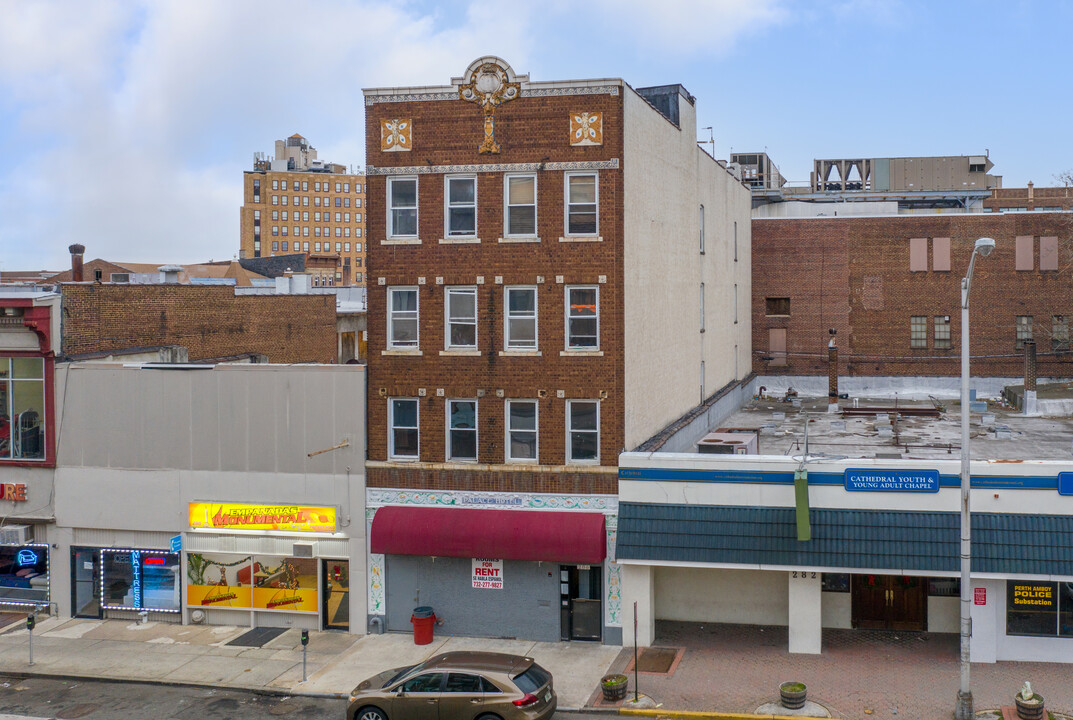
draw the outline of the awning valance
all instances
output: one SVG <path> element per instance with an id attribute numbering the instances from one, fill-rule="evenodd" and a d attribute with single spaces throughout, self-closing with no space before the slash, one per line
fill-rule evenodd
<path id="1" fill-rule="evenodd" d="M 583 564 L 601 564 L 606 556 L 606 536 L 604 516 L 600 513 L 387 506 L 379 509 L 374 516 L 371 531 L 371 549 L 373 553 L 424 556 L 486 558 Z"/>

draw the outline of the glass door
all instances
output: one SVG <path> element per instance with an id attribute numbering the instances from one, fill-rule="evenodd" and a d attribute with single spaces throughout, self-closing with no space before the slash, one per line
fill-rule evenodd
<path id="1" fill-rule="evenodd" d="M 602 567 L 598 565 L 577 565 L 575 566 L 560 566 L 561 616 L 561 639 L 566 640 L 600 640 L 602 636 Z"/>
<path id="2" fill-rule="evenodd" d="M 72 602 L 72 617 L 101 619 L 100 588 L 100 549 L 84 547 L 71 547 Z"/>
<path id="3" fill-rule="evenodd" d="M 324 586 L 322 594 L 323 600 L 323 623 L 324 629 L 349 630 L 349 562 L 345 560 L 325 559 L 323 563 L 323 571 L 322 575 Z"/>

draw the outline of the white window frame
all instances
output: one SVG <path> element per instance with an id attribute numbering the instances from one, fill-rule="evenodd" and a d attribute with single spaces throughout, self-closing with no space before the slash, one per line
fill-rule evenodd
<path id="1" fill-rule="evenodd" d="M 418 398 L 402 397 L 393 397 L 388 399 L 388 451 L 389 459 L 398 460 L 419 460 L 420 456 L 420 403 Z M 407 426 L 401 429 L 412 429 L 417 431 L 417 452 L 413 455 L 400 455 L 395 452 L 395 434 L 396 426 L 394 417 L 395 411 L 395 402 L 408 401 L 413 402 L 416 413 L 416 427 Z"/>
<path id="2" fill-rule="evenodd" d="M 537 351 L 539 347 L 539 298 L 537 286 L 506 286 L 504 290 L 503 300 L 504 328 L 504 349 L 508 351 Z M 510 328 L 511 319 L 529 319 L 528 315 L 511 316 L 509 301 L 509 296 L 512 291 L 522 291 L 520 290 L 531 291 L 534 298 L 532 318 L 534 322 L 534 339 L 532 345 L 520 345 L 512 343 Z"/>
<path id="3" fill-rule="evenodd" d="M 399 177 L 389 177 L 388 180 L 386 197 L 387 209 L 387 234 L 389 238 L 414 238 L 419 237 L 419 184 L 417 176 L 401 176 Z M 393 212 L 396 208 L 392 206 L 392 188 L 395 182 L 413 181 L 415 188 L 415 199 L 413 207 L 405 206 L 396 209 L 404 210 L 408 210 L 412 209 L 414 213 L 414 233 L 407 235 L 400 234 L 395 232 L 393 217 Z"/>
<path id="4" fill-rule="evenodd" d="M 598 400 L 577 399 L 566 401 L 566 464 L 599 464 L 600 460 L 600 404 Z M 572 433 L 573 433 L 571 409 L 575 403 L 593 404 L 596 408 L 596 431 L 582 430 L 576 431 L 590 434 L 595 433 L 596 437 L 596 452 L 594 458 L 582 459 L 573 459 Z"/>
<path id="5" fill-rule="evenodd" d="M 566 285 L 564 292 L 564 341 L 566 350 L 583 351 L 600 351 L 600 318 L 599 285 Z M 572 318 L 570 294 L 572 290 L 594 290 L 596 302 L 596 344 L 593 346 L 573 345 L 570 324 Z M 579 316 L 579 319 L 586 319 L 586 316 Z"/>
<path id="6" fill-rule="evenodd" d="M 564 237 L 594 237 L 599 236 L 600 227 L 599 198 L 599 173 L 594 171 L 564 172 Z M 570 208 L 572 204 L 570 196 L 570 181 L 571 177 L 592 177 L 594 181 L 594 200 L 596 220 L 594 231 L 588 233 L 572 232 L 570 228 Z"/>
<path id="7" fill-rule="evenodd" d="M 445 289 L 444 298 L 444 346 L 446 350 L 476 350 L 478 346 L 477 301 L 477 286 L 452 286 Z M 464 321 L 457 323 L 461 325 L 473 325 L 474 343 L 465 345 L 457 345 L 452 343 L 451 337 L 452 323 L 450 310 L 451 306 L 451 296 L 456 295 L 468 294 L 473 297 L 473 312 L 472 323 Z"/>
<path id="8" fill-rule="evenodd" d="M 420 294 L 417 286 L 397 286 L 388 288 L 387 307 L 388 326 L 387 345 L 388 349 L 409 350 L 417 350 L 420 346 Z M 397 343 L 394 336 L 394 324 L 397 320 L 410 319 L 406 317 L 396 317 L 397 311 L 393 310 L 393 298 L 395 293 L 412 292 L 417 302 L 413 315 L 416 325 L 416 336 L 412 344 Z M 407 313 L 411 311 L 398 311 L 398 313 Z"/>
<path id="9" fill-rule="evenodd" d="M 507 463 L 534 464 L 539 463 L 539 404 L 536 400 L 524 399 L 507 399 L 504 404 L 504 425 L 505 433 L 504 458 Z M 534 430 L 519 429 L 515 432 L 533 433 L 535 437 L 534 444 L 534 458 L 516 458 L 511 455 L 511 433 L 516 431 L 511 427 L 511 405 L 516 404 L 531 404 L 534 409 Z"/>
<path id="10" fill-rule="evenodd" d="M 446 175 L 444 179 L 444 238 L 473 238 L 478 236 L 477 175 Z M 454 204 L 458 208 L 472 208 L 473 216 L 473 232 L 452 232 L 450 225 L 450 211 L 452 206 L 450 196 L 450 185 L 452 181 L 470 181 L 473 185 L 473 203 L 464 203 Z"/>
<path id="11" fill-rule="evenodd" d="M 451 398 L 445 403 L 446 415 L 445 425 L 446 431 L 445 457 L 448 462 L 464 462 L 477 463 L 479 453 L 479 404 L 477 398 Z M 452 433 L 456 431 L 451 425 L 451 414 L 452 404 L 462 402 L 472 402 L 474 407 L 474 426 L 472 430 L 459 428 L 458 432 L 473 432 L 475 455 L 471 457 L 456 457 L 452 455 Z"/>
<path id="12" fill-rule="evenodd" d="M 503 209 L 504 223 L 503 231 L 504 237 L 516 237 L 533 238 L 538 237 L 538 179 L 536 173 L 517 173 L 504 175 L 503 200 L 504 205 Z M 529 233 L 511 233 L 510 228 L 510 207 L 529 207 L 529 204 L 510 204 L 510 179 L 527 178 L 532 179 L 534 199 L 531 205 L 533 209 L 533 231 Z"/>

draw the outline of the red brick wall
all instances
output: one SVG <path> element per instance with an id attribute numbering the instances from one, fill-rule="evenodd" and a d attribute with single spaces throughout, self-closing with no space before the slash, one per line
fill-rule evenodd
<path id="1" fill-rule="evenodd" d="M 996 212 L 1000 209 L 1014 207 L 1032 210 L 1057 207 L 1067 211 L 1073 209 L 1073 187 L 1033 187 L 1030 193 L 1029 188 L 993 188 L 991 197 L 984 200 L 984 207 Z"/>
<path id="2" fill-rule="evenodd" d="M 1039 376 L 1068 376 L 1073 374 L 1073 356 L 1051 354 L 1052 315 L 1073 316 L 1073 299 L 1069 291 L 1073 253 L 1073 217 L 1056 213 L 837 218 L 767 219 L 753 220 L 754 370 L 760 374 L 824 374 L 828 328 L 836 328 L 843 375 L 900 375 L 957 376 L 960 372 L 960 286 L 976 238 L 993 237 L 998 245 L 989 257 L 978 260 L 971 289 L 971 349 L 973 375 L 1018 377 L 1023 373 L 1023 355 L 1015 346 L 1016 316 L 1031 315 L 1034 319 L 1034 336 L 1039 348 Z M 951 272 L 932 272 L 930 239 L 928 272 L 909 273 L 909 238 L 951 237 Z M 769 327 L 787 327 L 788 366 L 772 366 L 767 358 Z M 1039 239 L 1042 235 L 1059 237 L 1059 271 L 1039 271 Z M 1015 271 L 1015 236 L 1035 237 L 1035 271 Z M 923 315 L 928 317 L 928 348 L 910 349 L 910 316 Z M 938 314 L 951 316 L 951 341 L 948 350 L 934 347 L 934 317 Z M 790 318 L 766 317 L 766 297 L 791 297 Z"/>
<path id="3" fill-rule="evenodd" d="M 539 460 L 542 466 L 565 463 L 565 399 L 608 398 L 601 402 L 601 465 L 615 465 L 623 443 L 622 367 L 622 174 L 618 169 L 599 169 L 599 230 L 603 242 L 560 243 L 564 230 L 564 171 L 537 171 L 537 220 L 540 243 L 498 243 L 503 233 L 503 172 L 478 172 L 477 216 L 479 244 L 439 244 L 444 234 L 444 172 L 419 175 L 419 245 L 385 245 L 386 178 L 371 171 L 367 177 L 369 277 L 369 458 L 384 461 L 387 456 L 387 397 L 416 397 L 420 388 L 428 395 L 420 400 L 420 449 L 422 461 L 445 461 L 446 399 L 471 398 L 483 389 L 478 405 L 479 462 L 504 462 L 504 398 L 537 399 L 540 390 L 547 396 L 539 399 Z M 622 97 L 603 94 L 560 97 L 524 97 L 502 104 L 496 112 L 496 138 L 503 150 L 498 155 L 477 153 L 483 137 L 483 114 L 478 106 L 460 100 L 373 104 L 367 107 L 367 156 L 370 167 L 595 161 L 622 159 Z M 560 357 L 564 344 L 565 284 L 599 284 L 601 357 Z M 538 357 L 503 357 L 503 285 L 538 285 Z M 444 357 L 444 287 L 475 284 L 478 276 L 484 277 L 478 288 L 478 357 Z M 420 357 L 381 355 L 386 346 L 386 290 L 391 285 L 418 285 L 419 289 Z M 571 147 L 568 141 L 569 113 L 603 111 L 603 146 Z M 380 149 L 380 119 L 409 118 L 413 124 L 413 151 L 383 153 Z M 525 467 L 519 468 L 516 490 L 527 488 Z M 398 482 L 412 487 L 417 477 L 399 477 Z M 442 482 L 464 481 L 449 473 Z M 369 472 L 370 486 L 376 482 L 376 473 Z"/>
<path id="4" fill-rule="evenodd" d="M 186 346 L 191 361 L 252 353 L 266 354 L 272 363 L 335 362 L 336 345 L 335 295 L 236 296 L 231 286 L 153 285 L 116 285 L 87 283 L 62 285 L 63 325 L 63 353 L 67 355 L 166 345 Z"/>

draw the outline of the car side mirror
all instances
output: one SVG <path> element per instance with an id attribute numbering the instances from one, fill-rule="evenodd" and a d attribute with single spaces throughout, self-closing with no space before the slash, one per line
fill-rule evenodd
<path id="1" fill-rule="evenodd" d="M 404 686 L 400 684 L 395 690 L 395 696 L 400 697 L 404 696 Z"/>

